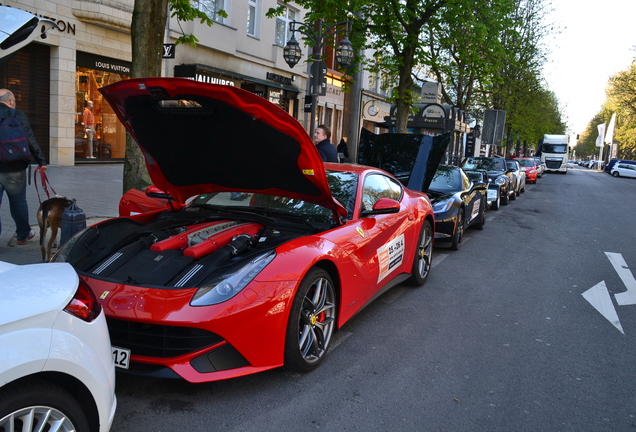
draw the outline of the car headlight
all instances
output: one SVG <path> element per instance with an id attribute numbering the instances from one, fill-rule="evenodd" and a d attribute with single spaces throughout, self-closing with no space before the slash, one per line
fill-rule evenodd
<path id="1" fill-rule="evenodd" d="M 438 213 L 445 212 L 449 210 L 452 204 L 452 200 L 446 200 L 438 202 L 437 202 L 433 204 L 432 208 L 434 213 Z"/>
<path id="2" fill-rule="evenodd" d="M 243 289 L 276 257 L 276 251 L 271 251 L 254 258 L 248 262 L 241 268 L 237 270 L 233 268 L 231 273 L 226 273 L 206 282 L 205 285 L 200 287 L 195 294 L 190 302 L 191 306 L 207 306 L 221 303 L 230 299 L 239 293 Z"/>
<path id="3" fill-rule="evenodd" d="M 506 182 L 505 178 L 501 177 L 497 177 L 494 181 L 494 183 L 500 186 L 504 185 Z"/>

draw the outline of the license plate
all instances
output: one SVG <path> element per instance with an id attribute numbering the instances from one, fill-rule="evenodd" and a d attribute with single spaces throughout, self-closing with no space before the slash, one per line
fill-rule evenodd
<path id="1" fill-rule="evenodd" d="M 115 367 L 125 369 L 129 368 L 130 357 L 131 351 L 128 349 L 121 348 L 112 346 L 112 353 Z"/>

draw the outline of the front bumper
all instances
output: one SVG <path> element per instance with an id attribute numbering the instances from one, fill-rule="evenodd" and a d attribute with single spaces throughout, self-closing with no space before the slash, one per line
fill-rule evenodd
<path id="1" fill-rule="evenodd" d="M 487 204 L 491 204 L 497 200 L 499 193 L 499 188 L 488 188 L 487 195 Z"/>

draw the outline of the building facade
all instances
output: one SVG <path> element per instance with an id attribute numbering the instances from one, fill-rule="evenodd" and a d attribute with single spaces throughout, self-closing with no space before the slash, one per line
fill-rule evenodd
<path id="1" fill-rule="evenodd" d="M 131 58 L 130 29 L 134 0 L 51 0 L 44 2 L 18 0 L 1 2 L 0 4 L 21 9 L 56 22 L 59 28 L 51 30 L 46 39 L 30 44 L 0 66 L 0 85 L 14 91 L 19 108 L 27 113 L 39 142 L 51 165 L 66 165 L 123 159 L 125 154 L 125 130 L 99 92 L 99 88 L 120 80 L 130 78 Z M 214 20 L 212 27 L 196 22 L 179 23 L 172 17 L 167 24 L 165 41 L 168 46 L 184 34 L 193 34 L 199 41 L 196 47 L 180 44 L 173 47 L 174 58 L 164 59 L 164 76 L 180 76 L 207 82 L 238 86 L 268 99 L 296 118 L 308 130 L 311 119 L 305 111 L 304 102 L 308 80 L 307 48 L 301 43 L 304 57 L 292 69 L 283 60 L 283 49 L 290 37 L 289 21 L 304 21 L 304 10 L 287 5 L 285 14 L 276 18 L 266 18 L 266 12 L 277 5 L 276 0 L 200 0 L 196 5 Z M 342 135 L 342 120 L 344 109 L 343 75 L 330 68 L 327 75 L 327 92 L 317 102 L 315 125 L 325 123 L 333 129 L 332 141 L 336 142 Z M 90 100 L 96 125 L 93 146 L 95 159 L 88 159 L 88 141 L 84 118 Z M 228 14 L 226 18 L 217 12 L 222 9 Z"/>

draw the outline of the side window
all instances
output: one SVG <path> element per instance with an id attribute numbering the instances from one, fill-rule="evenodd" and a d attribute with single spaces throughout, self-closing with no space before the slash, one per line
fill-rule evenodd
<path id="1" fill-rule="evenodd" d="M 367 176 L 364 181 L 362 203 L 362 210 L 371 210 L 378 199 L 385 197 L 392 198 L 396 200 L 400 199 L 402 192 L 402 187 L 397 183 L 391 179 L 381 174 L 373 174 Z"/>
<path id="2" fill-rule="evenodd" d="M 466 190 L 470 189 L 471 185 L 471 181 L 466 175 L 463 171 L 459 170 L 460 175 L 462 184 L 462 190 Z"/>

